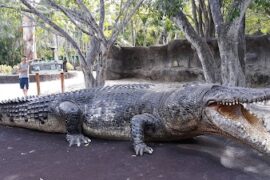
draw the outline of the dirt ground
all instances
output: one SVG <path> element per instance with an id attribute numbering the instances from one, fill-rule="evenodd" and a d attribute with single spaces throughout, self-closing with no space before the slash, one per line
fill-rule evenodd
<path id="1" fill-rule="evenodd" d="M 68 147 L 64 134 L 53 134 L 34 131 L 25 129 L 0 126 L 0 180 L 73 180 L 77 179 L 102 180 L 155 180 L 159 179 L 178 180 L 252 180 L 265 180 L 270 179 L 270 162 L 269 158 L 256 152 L 245 146 L 240 146 L 236 145 L 231 141 L 221 138 L 200 137 L 190 141 L 173 143 L 149 143 L 154 149 L 153 155 L 146 155 L 139 157 L 134 156 L 131 142 L 125 141 L 113 141 L 94 139 L 88 147 Z M 17 97 L 21 93 L 17 84 L 0 84 L 1 93 L 0 99 Z M 43 94 L 60 91 L 60 82 L 55 81 L 42 83 L 42 90 Z M 80 73 L 76 79 L 66 80 L 66 90 L 72 90 L 82 88 L 83 79 Z M 35 94 L 35 83 L 31 84 L 30 94 Z M 119 83 L 114 81 L 109 81 L 108 84 Z M 128 83 L 126 80 L 121 83 Z"/>

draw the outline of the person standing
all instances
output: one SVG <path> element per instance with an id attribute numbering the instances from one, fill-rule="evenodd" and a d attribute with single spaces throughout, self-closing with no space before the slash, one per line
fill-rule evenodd
<path id="1" fill-rule="evenodd" d="M 68 60 L 64 59 L 63 64 L 63 72 L 68 72 L 67 67 L 67 61 Z"/>
<path id="2" fill-rule="evenodd" d="M 31 61 L 27 61 L 27 58 L 25 57 L 23 57 L 19 66 L 19 81 L 20 87 L 23 91 L 24 96 L 27 96 L 28 91 L 29 87 L 29 66 Z"/>

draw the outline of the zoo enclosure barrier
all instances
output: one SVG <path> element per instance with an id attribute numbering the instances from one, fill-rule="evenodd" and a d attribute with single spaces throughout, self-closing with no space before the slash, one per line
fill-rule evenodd
<path id="1" fill-rule="evenodd" d="M 40 85 L 40 74 L 37 72 L 35 75 L 35 79 L 37 87 L 37 95 L 40 95 L 41 90 Z M 64 81 L 65 77 L 64 76 L 64 72 L 61 72 L 60 75 L 61 90 L 61 91 L 63 94 L 65 89 L 64 88 Z"/>

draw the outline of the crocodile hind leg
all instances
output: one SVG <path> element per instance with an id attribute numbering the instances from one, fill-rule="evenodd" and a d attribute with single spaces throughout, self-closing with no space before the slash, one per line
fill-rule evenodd
<path id="1" fill-rule="evenodd" d="M 146 131 L 146 129 L 155 128 L 158 122 L 156 117 L 150 114 L 144 113 L 146 114 L 136 115 L 131 119 L 131 135 L 133 143 L 134 150 L 136 154 L 141 156 L 144 153 L 152 154 L 153 153 L 153 149 L 145 144 L 144 139 L 144 135 Z"/>
<path id="2" fill-rule="evenodd" d="M 67 132 L 66 138 L 69 143 L 69 146 L 75 145 L 79 146 L 82 144 L 88 145 L 91 140 L 87 137 L 85 137 L 82 133 L 82 124 L 83 120 L 82 112 L 79 107 L 79 106 L 74 103 L 69 101 L 65 101 L 65 102 L 60 103 L 58 108 L 59 108 L 60 117 L 65 119 Z"/>

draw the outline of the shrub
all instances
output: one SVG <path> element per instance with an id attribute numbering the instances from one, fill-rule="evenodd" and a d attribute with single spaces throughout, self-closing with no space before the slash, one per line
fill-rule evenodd
<path id="1" fill-rule="evenodd" d="M 0 73 L 3 74 L 11 74 L 12 72 L 12 67 L 7 65 L 0 65 Z"/>
<path id="2" fill-rule="evenodd" d="M 20 65 L 14 65 L 12 69 L 12 74 L 18 74 L 19 66 Z"/>
<path id="3" fill-rule="evenodd" d="M 73 65 L 69 62 L 68 61 L 66 65 L 67 67 L 68 72 L 70 70 L 74 70 L 74 69 Z"/>

